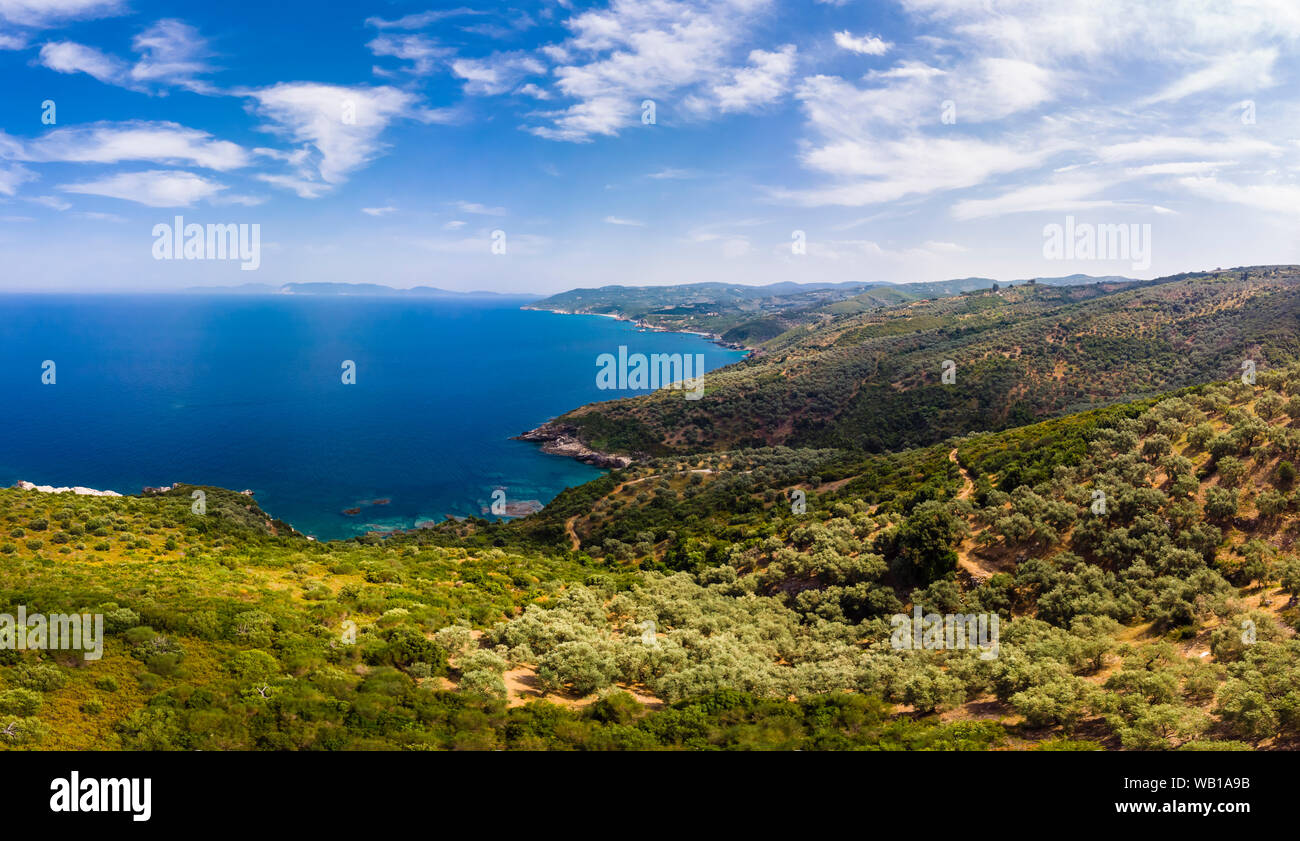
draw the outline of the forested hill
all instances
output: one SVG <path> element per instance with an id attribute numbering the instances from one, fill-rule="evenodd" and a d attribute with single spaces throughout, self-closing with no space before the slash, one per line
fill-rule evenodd
<path id="1" fill-rule="evenodd" d="M 669 455 L 772 445 L 843 448 L 876 452 L 926 444 L 974 431 L 1007 428 L 1124 399 L 1241 375 L 1243 362 L 1252 361 L 1259 371 L 1300 357 L 1300 271 L 1293 265 L 1179 275 L 1154 281 L 1062 286 L 1036 284 L 981 291 L 850 314 L 821 313 L 815 321 L 768 340 L 751 359 L 707 375 L 703 399 L 685 401 L 681 391 L 665 391 L 580 407 L 558 418 L 552 428 L 569 432 L 596 450 L 637 455 Z M 950 361 L 954 382 L 943 383 L 944 364 Z"/>
<path id="2" fill-rule="evenodd" d="M 1300 365 L 1261 373 L 1253 386 L 1237 380 L 907 452 L 855 457 L 831 451 L 761 450 L 651 461 L 566 492 L 542 513 L 510 524 L 475 520 L 344 542 L 315 542 L 279 524 L 243 495 L 208 487 L 207 513 L 195 514 L 188 486 L 153 496 L 112 498 L 0 489 L 1 612 L 98 613 L 105 617 L 102 658 L 86 660 L 75 652 L 0 651 L 0 749 L 730 749 L 979 748 L 1294 749 L 1300 736 L 1297 524 L 1300 445 Z M 913 611 L 999 617 L 998 647 L 897 647 L 891 628 Z"/>

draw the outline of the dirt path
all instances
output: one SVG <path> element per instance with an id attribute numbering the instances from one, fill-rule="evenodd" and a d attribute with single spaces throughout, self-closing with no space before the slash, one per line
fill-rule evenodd
<path id="1" fill-rule="evenodd" d="M 570 550 L 576 552 L 581 548 L 581 543 L 576 532 L 574 525 L 579 515 L 574 515 L 566 519 L 565 524 L 565 529 L 570 541 Z"/>
<path id="2" fill-rule="evenodd" d="M 958 459 L 958 448 L 953 448 L 950 452 L 948 457 L 952 463 L 957 464 L 963 479 L 964 485 L 961 491 L 959 491 L 956 498 L 961 499 L 968 499 L 974 491 L 975 485 L 966 470 L 962 468 Z"/>
<path id="3" fill-rule="evenodd" d="M 983 559 L 973 555 L 970 545 L 971 540 L 968 536 L 955 548 L 958 556 L 958 566 L 978 583 L 983 583 L 1001 570 L 990 565 Z M 958 448 L 953 448 L 949 454 L 949 460 L 958 465 L 963 479 L 963 487 L 957 494 L 956 499 L 969 499 L 975 489 L 975 485 L 968 472 L 960 464 L 957 456 Z"/>

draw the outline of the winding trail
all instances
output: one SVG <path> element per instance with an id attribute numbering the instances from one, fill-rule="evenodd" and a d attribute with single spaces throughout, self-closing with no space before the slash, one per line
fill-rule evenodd
<path id="1" fill-rule="evenodd" d="M 970 497 L 975 487 L 974 483 L 965 469 L 961 467 L 958 457 L 958 449 L 953 447 L 948 456 L 949 460 L 953 463 L 957 465 L 962 476 L 964 485 L 961 491 L 959 491 L 956 498 L 961 499 L 966 499 Z"/>
<path id="2" fill-rule="evenodd" d="M 1000 571 L 989 565 L 982 559 L 972 554 L 969 537 L 963 539 L 956 549 L 959 567 L 978 583 L 983 583 Z M 949 454 L 949 460 L 958 466 L 963 479 L 963 487 L 957 494 L 956 499 L 968 499 L 973 493 L 975 485 L 967 470 L 961 467 L 957 454 L 957 448 L 953 448 Z"/>
<path id="3" fill-rule="evenodd" d="M 574 525 L 579 515 L 574 515 L 566 519 L 565 524 L 565 529 L 570 541 L 570 550 L 576 552 L 581 548 L 581 543 L 576 532 Z"/>

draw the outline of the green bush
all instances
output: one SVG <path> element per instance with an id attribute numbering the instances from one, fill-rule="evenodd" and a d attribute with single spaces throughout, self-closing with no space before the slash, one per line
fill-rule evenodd
<path id="1" fill-rule="evenodd" d="M 34 715 L 40 708 L 43 700 L 41 694 L 31 689 L 18 688 L 0 692 L 0 714 L 9 714 L 25 717 Z"/>

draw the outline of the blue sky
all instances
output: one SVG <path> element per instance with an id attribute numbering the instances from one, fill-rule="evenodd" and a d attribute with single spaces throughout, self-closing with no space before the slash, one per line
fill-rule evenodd
<path id="1" fill-rule="evenodd" d="M 1297 75 L 1300 5 L 1290 0 L 1047 3 L 1024 0 L 847 0 L 833 3 L 760 0 L 502 3 L 156 3 L 139 0 L 0 0 L 0 289 L 177 289 L 194 285 L 326 280 L 538 292 L 607 284 L 808 281 L 916 281 L 975 275 L 1005 279 L 1078 272 L 1149 277 L 1219 266 L 1300 261 L 1300 98 Z M 155 261 L 152 228 L 179 215 L 188 222 L 260 224 L 262 255 L 257 271 L 241 271 L 237 261 Z M 1123 259 L 1061 260 L 1044 257 L 1044 229 L 1069 217 L 1082 224 L 1150 225 L 1150 266 Z M 492 232 L 505 231 L 506 253 L 492 253 Z M 804 232 L 806 253 L 791 252 L 794 231 Z M 654 101 L 654 123 L 643 121 L 643 101 Z"/>

